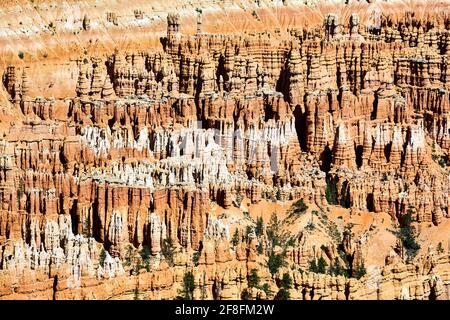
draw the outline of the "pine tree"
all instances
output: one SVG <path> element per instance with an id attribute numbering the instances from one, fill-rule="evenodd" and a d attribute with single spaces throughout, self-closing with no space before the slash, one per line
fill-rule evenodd
<path id="1" fill-rule="evenodd" d="M 313 258 L 309 263 L 309 271 L 315 273 L 319 272 L 318 271 L 318 268 L 316 262 L 315 258 L 314 260 Z"/>
<path id="2" fill-rule="evenodd" d="M 169 265 L 169 266 L 173 266 L 173 257 L 175 249 L 173 247 L 173 240 L 169 237 L 165 239 L 164 240 L 162 250 L 163 255 Z"/>
<path id="3" fill-rule="evenodd" d="M 258 247 L 257 245 L 257 250 L 258 254 L 263 254 L 263 246 L 262 242 L 259 242 Z"/>
<path id="4" fill-rule="evenodd" d="M 200 252 L 194 252 L 193 256 L 192 257 L 193 264 L 196 266 L 198 265 L 200 256 Z"/>
<path id="5" fill-rule="evenodd" d="M 439 254 L 445 253 L 444 252 L 444 251 L 443 247 L 442 242 L 439 242 L 436 249 Z"/>
<path id="6" fill-rule="evenodd" d="M 99 265 L 103 267 L 105 259 L 106 259 L 106 252 L 104 248 L 102 248 L 99 256 Z"/>
<path id="7" fill-rule="evenodd" d="M 143 245 L 143 246 L 140 252 L 141 257 L 143 260 L 147 260 L 149 259 L 151 254 L 150 251 L 149 247 L 147 245 Z"/>
<path id="8" fill-rule="evenodd" d="M 139 291 L 138 287 L 135 287 L 134 292 L 134 300 L 139 300 Z"/>
<path id="9" fill-rule="evenodd" d="M 195 283 L 193 274 L 189 271 L 190 272 L 185 273 L 183 279 L 183 285 L 182 289 L 180 293 L 181 294 L 180 298 L 184 300 L 192 300 L 193 298 L 193 292 L 195 288 Z"/>
<path id="10" fill-rule="evenodd" d="M 270 291 L 270 287 L 268 283 L 264 283 L 261 287 L 261 289 L 265 292 L 266 296 L 267 297 L 272 294 L 271 289 Z"/>
<path id="11" fill-rule="evenodd" d="M 336 276 L 342 275 L 344 274 L 343 267 L 341 265 L 340 261 L 336 256 L 334 263 L 331 268 L 330 271 L 330 273 Z"/>
<path id="12" fill-rule="evenodd" d="M 300 199 L 293 204 L 295 214 L 296 213 L 301 213 L 305 212 L 308 208 L 308 207 L 305 203 L 303 199 Z"/>
<path id="13" fill-rule="evenodd" d="M 284 262 L 284 258 L 282 254 L 276 254 L 273 252 L 271 252 L 271 253 L 268 260 L 268 266 L 269 270 L 272 275 L 276 273 L 283 264 Z"/>
<path id="14" fill-rule="evenodd" d="M 133 257 L 134 250 L 134 248 L 131 244 L 127 247 L 127 251 L 126 252 L 124 266 L 128 266 L 131 265 L 131 261 Z"/>
<path id="15" fill-rule="evenodd" d="M 365 262 L 360 262 L 362 263 L 358 265 L 356 269 L 355 278 L 359 279 L 363 277 L 366 273 L 366 269 L 364 263 Z"/>
<path id="16" fill-rule="evenodd" d="M 277 189 L 276 196 L 276 200 L 281 201 L 282 195 L 281 194 L 281 190 L 279 189 Z"/>
<path id="17" fill-rule="evenodd" d="M 248 286 L 251 288 L 258 288 L 259 286 L 260 279 L 257 273 L 257 271 L 256 269 L 252 269 L 250 272 L 249 278 L 248 281 Z"/>
<path id="18" fill-rule="evenodd" d="M 201 293 L 201 300 L 205 300 L 206 296 L 206 272 L 203 272 L 203 281 Z"/>
<path id="19" fill-rule="evenodd" d="M 90 215 L 88 214 L 84 222 L 83 227 L 83 235 L 88 238 L 91 237 L 91 226 Z"/>
<path id="20" fill-rule="evenodd" d="M 140 255 L 142 259 L 143 264 L 139 267 L 144 267 L 147 271 L 148 273 L 150 270 L 150 259 L 151 253 L 149 248 L 147 245 L 143 245 L 143 246 L 140 252 Z"/>
<path id="21" fill-rule="evenodd" d="M 285 289 L 287 290 L 292 288 L 293 281 L 289 274 L 288 273 L 284 273 L 280 284 L 281 288 Z"/>
<path id="22" fill-rule="evenodd" d="M 327 265 L 325 259 L 321 256 L 318 261 L 317 266 L 317 272 L 320 273 L 325 274 L 326 272 L 326 267 Z"/>
<path id="23" fill-rule="evenodd" d="M 239 191 L 236 196 L 236 202 L 239 208 L 241 206 L 242 200 L 242 196 Z"/>
<path id="24" fill-rule="evenodd" d="M 267 236 L 272 245 L 272 247 L 274 247 L 279 244 L 280 225 L 280 221 L 279 221 L 276 212 L 272 213 L 269 227 L 267 229 Z"/>
<path id="25" fill-rule="evenodd" d="M 281 288 L 278 292 L 274 299 L 275 300 L 288 300 L 290 299 L 290 295 L 289 291 L 283 288 Z"/>
<path id="26" fill-rule="evenodd" d="M 337 204 L 336 195 L 336 187 L 331 180 L 331 178 L 327 177 L 326 180 L 326 192 L 325 190 L 326 195 L 326 199 L 329 204 Z"/>
<path id="27" fill-rule="evenodd" d="M 253 232 L 253 228 L 249 225 L 247 225 L 246 228 L 245 236 L 245 240 L 248 241 L 249 237 L 249 235 Z"/>
<path id="28" fill-rule="evenodd" d="M 252 296 L 249 290 L 247 288 L 243 290 L 241 294 L 241 299 L 244 300 L 251 300 L 252 298 Z"/>
<path id="29" fill-rule="evenodd" d="M 263 220 L 261 216 L 257 218 L 257 220 L 255 230 L 256 235 L 258 236 L 262 235 L 263 231 Z"/>
<path id="30" fill-rule="evenodd" d="M 239 233 L 238 228 L 236 228 L 232 238 L 232 242 L 233 246 L 236 246 L 239 242 Z"/>
<path id="31" fill-rule="evenodd" d="M 413 208 L 409 208 L 407 213 L 402 218 L 400 224 L 401 225 L 400 229 L 397 233 L 398 238 L 401 240 L 407 252 L 407 256 L 411 258 L 415 256 L 420 248 L 420 245 L 417 243 L 414 230 L 411 225 L 412 219 Z"/>

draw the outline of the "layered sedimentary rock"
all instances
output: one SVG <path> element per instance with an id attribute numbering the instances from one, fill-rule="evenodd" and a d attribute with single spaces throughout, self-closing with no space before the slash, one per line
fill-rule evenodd
<path id="1" fill-rule="evenodd" d="M 195 298 L 239 299 L 244 289 L 250 289 L 252 297 L 267 297 L 265 292 L 245 287 L 251 269 L 255 268 L 272 287 L 286 271 L 294 278 L 291 297 L 301 299 L 445 299 L 450 281 L 448 252 L 423 252 L 413 261 L 386 250 L 387 261 L 380 268 L 376 289 L 366 287 L 370 274 L 360 280 L 353 277 L 356 269 L 368 259 L 364 241 L 357 243 L 343 236 L 342 243 L 327 243 L 321 252 L 303 233 L 284 252 L 291 265 L 274 275 L 258 267 L 272 248 L 267 233 L 248 232 L 238 220 L 226 220 L 211 209 L 241 214 L 263 202 L 286 203 L 302 199 L 315 208 L 338 206 L 377 214 L 388 213 L 396 227 L 408 213 L 417 228 L 441 227 L 450 217 L 448 160 L 450 147 L 449 116 L 449 22 L 445 14 L 413 15 L 400 9 L 396 15 L 368 15 L 373 6 L 366 4 L 348 16 L 327 13 L 319 24 L 295 28 L 246 33 L 207 33 L 203 11 L 197 11 L 195 35 L 184 34 L 181 15 L 169 12 L 166 19 L 166 32 L 158 48 L 129 50 L 119 47 L 104 54 L 86 52 L 74 60 L 76 85 L 69 96 L 63 98 L 38 95 L 27 65 L 10 65 L 4 69 L 2 90 L 7 100 L 1 117 L 0 166 L 0 298 L 123 298 L 138 288 L 148 298 L 175 298 L 185 270 L 191 270 L 195 278 Z M 349 277 L 306 272 L 312 260 L 325 256 L 329 266 L 339 260 L 338 244 L 351 259 Z M 81 27 L 88 33 L 96 25 L 84 14 Z M 118 16 L 110 11 L 106 20 L 117 25 Z M 133 11 L 137 20 L 147 19 L 142 11 Z"/>

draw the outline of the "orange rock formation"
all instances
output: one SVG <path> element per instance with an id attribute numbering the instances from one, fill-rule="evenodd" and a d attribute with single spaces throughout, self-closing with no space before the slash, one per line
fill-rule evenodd
<path id="1" fill-rule="evenodd" d="M 49 11 L 34 21 L 30 5 L 14 6 L 7 1 L 0 24 L 19 17 L 22 25 L 10 25 L 0 37 L 2 80 L 0 114 L 0 299 L 128 299 L 137 293 L 145 299 L 174 299 L 179 293 L 186 271 L 195 274 L 194 298 L 233 299 L 242 297 L 244 290 L 254 298 L 272 299 L 284 274 L 293 278 L 292 299 L 449 299 L 450 279 L 449 231 L 450 73 L 450 3 L 441 1 L 427 11 L 424 2 L 414 2 L 412 10 L 399 2 L 357 1 L 342 5 L 313 1 L 277 7 L 262 2 L 254 7 L 237 6 L 239 1 L 197 1 L 193 4 L 169 6 L 158 1 L 136 1 L 132 9 L 119 0 L 115 7 L 69 4 L 80 12 L 74 19 L 59 1 L 37 1 L 35 10 Z M 411 228 L 422 248 L 413 250 L 398 231 L 397 238 L 387 230 Z M 254 268 L 273 293 L 248 286 L 248 277 Z M 266 266 L 270 256 L 281 254 L 286 263 L 273 273 Z M 327 266 L 325 273 L 310 266 L 321 259 Z M 277 213 L 278 221 L 268 218 L 270 209 Z M 47 20 L 60 9 L 59 20 Z M 56 6 L 45 10 L 49 2 Z M 263 224 L 256 222 L 263 215 Z"/>

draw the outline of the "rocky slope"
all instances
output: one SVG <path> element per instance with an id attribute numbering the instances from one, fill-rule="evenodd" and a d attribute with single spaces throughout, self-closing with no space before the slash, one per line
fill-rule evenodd
<path id="1" fill-rule="evenodd" d="M 135 8 L 125 7 L 121 1 L 98 5 L 39 1 L 33 7 L 4 4 L 3 21 L 19 16 L 27 23 L 8 26 L 0 42 L 13 42 L 3 50 L 0 120 L 0 299 L 173 299 L 182 294 L 187 274 L 193 274 L 195 289 L 190 293 L 195 299 L 280 298 L 287 291 L 291 299 L 450 299 L 449 205 L 450 99 L 450 3 L 442 0 L 431 5 L 416 1 L 409 7 L 400 2 L 357 1 L 346 4 L 330 2 L 222 1 L 172 5 L 136 1 Z M 69 9 L 79 8 L 79 19 L 64 18 Z M 226 16 L 229 25 L 214 26 Z"/>

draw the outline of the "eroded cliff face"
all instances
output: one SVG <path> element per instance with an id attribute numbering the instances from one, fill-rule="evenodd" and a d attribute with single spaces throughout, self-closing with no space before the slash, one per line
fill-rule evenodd
<path id="1" fill-rule="evenodd" d="M 172 299 L 180 294 L 186 272 L 194 273 L 196 299 L 274 298 L 286 273 L 292 278 L 291 299 L 449 299 L 450 264 L 448 231 L 450 227 L 449 197 L 450 107 L 450 34 L 449 3 L 439 3 L 439 9 L 424 14 L 424 4 L 416 3 L 414 13 L 394 3 L 390 8 L 377 3 L 346 7 L 351 14 L 325 14 L 322 22 L 295 28 L 272 29 L 243 33 L 206 33 L 208 11 L 197 11 L 195 34 L 183 34 L 180 14 L 168 13 L 160 47 L 129 50 L 119 46 L 113 51 L 96 54 L 87 50 L 67 65 L 75 80 L 71 93 L 64 97 L 40 96 L 41 81 L 35 82 L 26 63 L 10 65 L 4 68 L 0 150 L 0 298 L 93 299 Z M 86 14 L 82 22 L 83 33 L 91 29 L 91 19 Z M 248 283 L 254 268 L 258 274 L 260 286 Z M 420 249 L 408 242 L 410 233 L 417 237 Z M 273 269 L 273 256 L 280 256 L 284 263 Z M 327 265 L 325 269 L 311 267 L 318 261 Z M 328 12 L 319 5 L 315 12 Z M 51 83 L 66 88 L 67 83 Z"/>

